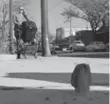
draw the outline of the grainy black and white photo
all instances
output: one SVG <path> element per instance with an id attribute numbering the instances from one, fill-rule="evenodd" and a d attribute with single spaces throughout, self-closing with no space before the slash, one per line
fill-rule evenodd
<path id="1" fill-rule="evenodd" d="M 0 104 L 109 104 L 109 90 L 110 92 L 109 83 L 109 33 L 109 0 L 0 0 Z"/>

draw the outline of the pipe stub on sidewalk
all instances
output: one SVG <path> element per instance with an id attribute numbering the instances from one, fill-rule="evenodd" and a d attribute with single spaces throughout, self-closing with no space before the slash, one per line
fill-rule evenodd
<path id="1" fill-rule="evenodd" d="M 72 74 L 71 77 L 71 84 L 74 88 L 75 86 L 75 92 L 80 94 L 87 93 L 90 91 L 90 86 L 92 81 L 91 78 L 92 80 L 91 76 L 90 67 L 88 64 L 78 64 L 75 68 L 75 69 Z"/>

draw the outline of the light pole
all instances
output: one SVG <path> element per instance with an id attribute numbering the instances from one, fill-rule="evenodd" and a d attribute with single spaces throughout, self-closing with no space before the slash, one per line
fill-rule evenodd
<path id="1" fill-rule="evenodd" d="M 13 23 L 12 22 L 12 0 L 9 0 L 9 33 L 10 41 L 10 45 L 9 50 L 11 54 L 12 52 L 12 34 L 13 36 L 12 27 Z"/>
<path id="2" fill-rule="evenodd" d="M 41 22 L 42 36 L 42 48 L 43 52 L 42 50 L 42 56 L 46 56 L 47 57 L 51 55 L 49 46 L 48 33 L 48 0 L 41 0 Z"/>
<path id="3" fill-rule="evenodd" d="M 70 16 L 70 37 L 72 34 L 72 18 Z"/>

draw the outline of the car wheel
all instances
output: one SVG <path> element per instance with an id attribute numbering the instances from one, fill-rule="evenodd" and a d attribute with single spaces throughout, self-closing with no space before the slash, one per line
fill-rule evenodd
<path id="1" fill-rule="evenodd" d="M 96 50 L 94 49 L 92 49 L 91 52 L 96 52 Z"/>
<path id="2" fill-rule="evenodd" d="M 109 48 L 108 49 L 107 47 L 106 52 L 109 52 Z"/>
<path id="3" fill-rule="evenodd" d="M 72 52 L 75 52 L 74 48 L 73 50 L 72 48 Z"/>
<path id="4" fill-rule="evenodd" d="M 104 52 L 108 52 L 110 50 L 106 48 L 105 50 L 104 48 Z"/>

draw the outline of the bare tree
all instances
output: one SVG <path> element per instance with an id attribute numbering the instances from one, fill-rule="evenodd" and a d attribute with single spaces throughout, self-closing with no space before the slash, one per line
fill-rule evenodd
<path id="1" fill-rule="evenodd" d="M 1 37 L 0 41 L 2 45 L 1 44 L 2 47 L 1 48 L 4 53 L 4 45 L 3 45 L 5 41 L 6 41 L 8 37 L 7 34 L 9 32 L 6 33 L 7 28 L 6 30 L 7 23 L 9 22 L 8 15 L 9 11 L 9 7 L 8 4 L 9 6 L 9 1 L 7 0 L 0 0 L 0 16 L 1 14 L 0 18 L 1 16 L 0 21 L 0 30 L 2 33 L 1 32 Z M 26 1 L 22 0 L 13 0 L 13 4 L 12 7 L 13 5 L 12 9 L 13 7 L 13 12 L 16 12 L 18 9 L 18 7 L 28 5 L 26 4 L 30 3 L 30 0 L 24 0 Z"/>
<path id="2" fill-rule="evenodd" d="M 0 13 L 2 16 L 2 18 L 0 18 L 2 20 L 0 20 L 2 25 L 0 27 L 1 30 L 3 26 L 7 24 L 9 20 L 8 19 L 6 20 L 9 10 L 8 6 L 9 4 L 8 5 L 7 0 L 6 1 L 2 0 L 1 0 L 0 5 Z M 22 0 L 14 0 L 13 3 L 12 7 L 13 5 L 13 10 L 15 13 L 18 9 L 18 7 L 26 5 L 30 3 L 30 0 L 24 0 L 26 1 Z"/>
<path id="3" fill-rule="evenodd" d="M 109 9 L 109 4 L 108 6 L 109 0 L 65 0 L 66 2 L 71 4 L 71 7 L 64 9 L 64 12 L 60 14 L 63 14 L 61 15 L 68 17 L 66 18 L 70 17 L 74 17 L 83 19 L 89 22 L 95 38 L 96 31 L 100 26 L 102 22 L 102 20 L 107 13 L 108 13 Z"/>
<path id="4" fill-rule="evenodd" d="M 1 40 L 0 41 L 2 45 L 1 44 L 1 48 L 0 46 L 2 52 L 4 52 L 4 43 L 6 39 L 5 36 L 6 38 L 6 27 L 5 26 L 8 22 L 7 18 L 6 20 L 8 12 L 8 11 L 6 2 L 3 0 L 0 2 L 0 12 L 1 16 L 0 21 L 1 26 L 0 24 L 1 36 Z"/>

